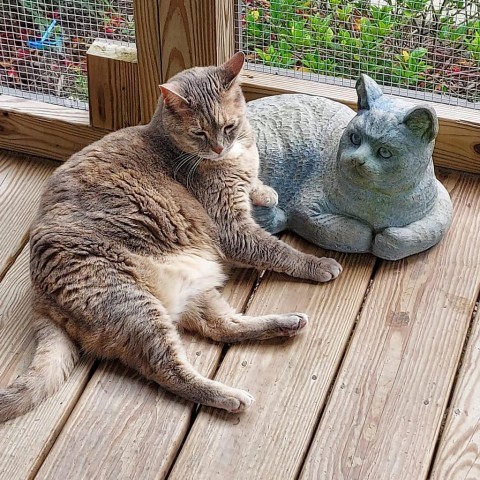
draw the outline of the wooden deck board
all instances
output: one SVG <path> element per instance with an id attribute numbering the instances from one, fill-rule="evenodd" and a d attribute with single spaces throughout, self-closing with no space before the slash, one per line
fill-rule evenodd
<path id="1" fill-rule="evenodd" d="M 474 321 L 462 366 L 457 382 L 451 404 L 447 420 L 441 439 L 430 479 L 435 480 L 453 479 L 458 480 L 478 480 L 480 476 L 480 347 L 480 321 L 477 313 Z"/>
<path id="2" fill-rule="evenodd" d="M 480 183 L 477 178 L 452 175 L 445 180 L 455 206 L 454 221 L 446 238 L 436 248 L 400 262 L 384 262 L 377 273 L 358 325 L 307 458 L 300 479 L 326 478 L 330 479 L 419 480 L 426 478 L 431 458 L 475 302 L 480 278 L 480 250 L 476 242 L 480 225 Z"/>
<path id="3" fill-rule="evenodd" d="M 37 209 L 40 196 L 46 180 L 55 168 L 55 163 L 40 159 L 36 162 L 30 161 L 20 154 L 13 154 L 0 151 L 0 280 L 28 240 L 28 229 Z"/>
<path id="4" fill-rule="evenodd" d="M 202 408 L 168 479 L 204 478 L 213 479 L 286 479 L 294 478 L 314 432 L 317 419 L 334 376 L 369 282 L 374 263 L 373 256 L 336 255 L 345 268 L 342 277 L 328 284 L 315 284 L 291 279 L 283 275 L 271 274 L 260 286 L 248 310 L 249 315 L 295 311 L 306 312 L 311 317 L 308 327 L 298 338 L 236 345 L 229 350 L 215 378 L 236 387 L 248 390 L 257 399 L 250 410 L 240 415 L 233 415 L 208 408 Z M 308 252 L 322 254 L 321 250 L 295 237 L 292 243 L 297 247 Z"/>
<path id="5" fill-rule="evenodd" d="M 7 480 L 31 478 L 43 461 L 45 455 L 49 450 L 64 422 L 67 418 L 86 382 L 91 362 L 85 361 L 78 365 L 69 380 L 60 391 L 34 410 L 23 416 L 0 425 L 0 480 Z M 3 386 L 9 383 L 29 365 L 35 346 L 34 336 L 30 324 L 31 313 L 30 306 L 30 286 L 28 270 L 28 247 L 26 247 L 0 284 L 0 385 Z"/>
<path id="6" fill-rule="evenodd" d="M 172 463 L 188 428 L 195 406 L 168 393 L 159 387 L 133 375 L 117 365 L 103 365 L 92 378 L 65 428 L 38 474 L 37 479 L 124 478 L 140 478 L 144 480 L 164 477 Z M 196 369 L 206 376 L 213 376 L 221 351 L 221 346 L 197 337 L 185 335 L 184 339 L 187 346 L 187 356 Z M 253 271 L 237 270 L 226 286 L 224 294 L 235 309 L 244 310 L 257 277 Z"/>

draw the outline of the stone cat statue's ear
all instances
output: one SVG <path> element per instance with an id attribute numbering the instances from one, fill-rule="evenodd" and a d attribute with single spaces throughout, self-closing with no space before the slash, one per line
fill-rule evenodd
<path id="1" fill-rule="evenodd" d="M 367 110 L 371 108 L 371 106 L 383 93 L 378 84 L 366 74 L 361 74 L 356 83 L 356 89 L 358 97 L 358 110 Z"/>
<path id="2" fill-rule="evenodd" d="M 159 85 L 164 101 L 166 105 L 175 106 L 182 106 L 180 105 L 188 106 L 189 104 L 188 100 L 178 93 L 176 83 L 164 83 L 166 84 Z"/>
<path id="3" fill-rule="evenodd" d="M 225 85 L 227 89 L 232 85 L 238 76 L 242 69 L 244 64 L 245 58 L 245 54 L 242 52 L 237 52 L 228 60 L 219 67 L 219 68 L 223 70 L 225 81 Z"/>
<path id="4" fill-rule="evenodd" d="M 416 106 L 410 109 L 406 114 L 402 123 L 406 125 L 414 134 L 429 142 L 436 138 L 439 128 L 437 115 L 434 109 L 426 105 L 422 106 Z"/>

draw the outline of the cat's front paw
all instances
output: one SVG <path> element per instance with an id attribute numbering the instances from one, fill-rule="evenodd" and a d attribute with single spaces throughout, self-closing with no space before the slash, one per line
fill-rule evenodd
<path id="1" fill-rule="evenodd" d="M 315 257 L 316 259 L 314 273 L 313 277 L 310 279 L 320 282 L 327 282 L 334 279 L 338 277 L 343 270 L 341 266 L 335 259 L 331 258 L 321 257 L 322 258 Z"/>
<path id="2" fill-rule="evenodd" d="M 278 204 L 278 195 L 276 191 L 272 188 L 268 186 L 262 184 L 253 188 L 250 193 L 250 197 L 252 202 L 254 206 L 273 207 Z"/>

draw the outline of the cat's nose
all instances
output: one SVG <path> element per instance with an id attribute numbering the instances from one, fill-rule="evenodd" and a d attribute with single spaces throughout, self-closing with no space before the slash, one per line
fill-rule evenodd
<path id="1" fill-rule="evenodd" d="M 212 149 L 215 153 L 220 154 L 223 152 L 224 148 L 222 146 L 218 145 L 217 146 L 213 146 Z"/>

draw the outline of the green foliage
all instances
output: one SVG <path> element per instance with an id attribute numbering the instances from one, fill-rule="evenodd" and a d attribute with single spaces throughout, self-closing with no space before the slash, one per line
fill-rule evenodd
<path id="1" fill-rule="evenodd" d="M 465 39 L 466 46 L 467 50 L 471 55 L 473 59 L 480 63 L 480 21 L 478 21 L 471 25 L 471 29 L 466 32 L 470 33 Z"/>
<path id="2" fill-rule="evenodd" d="M 395 55 L 397 62 L 392 67 L 392 80 L 395 84 L 416 86 L 421 81 L 425 78 L 424 73 L 433 67 L 427 64 L 423 59 L 427 53 L 427 49 L 425 48 L 419 47 L 409 53 L 405 51 L 400 55 Z"/>
<path id="3" fill-rule="evenodd" d="M 367 73 L 377 80 L 401 87 L 433 88 L 432 78 L 435 71 L 436 49 L 440 47 L 460 52 L 466 62 L 474 60 L 480 68 L 480 19 L 457 21 L 453 13 L 469 8 L 479 0 L 442 0 L 439 5 L 431 0 L 386 0 L 386 5 L 373 5 L 370 0 L 273 0 L 250 1 L 246 6 L 244 33 L 247 50 L 255 52 L 258 60 L 267 65 L 285 68 L 298 68 L 318 74 L 355 78 L 362 72 Z M 433 39 L 425 44 L 425 37 Z"/>

